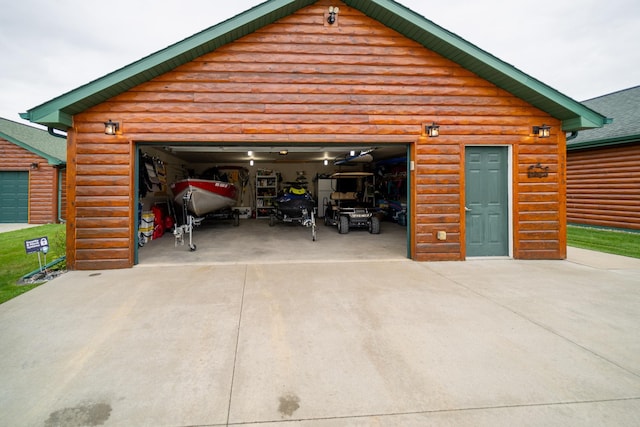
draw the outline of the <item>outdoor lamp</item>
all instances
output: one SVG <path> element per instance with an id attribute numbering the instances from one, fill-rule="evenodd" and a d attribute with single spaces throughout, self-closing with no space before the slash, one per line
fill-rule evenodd
<path id="1" fill-rule="evenodd" d="M 546 138 L 550 137 L 550 131 L 551 127 L 544 124 L 541 126 L 533 126 L 533 134 L 540 138 Z"/>
<path id="2" fill-rule="evenodd" d="M 439 126 L 434 123 L 433 123 L 430 125 L 425 126 L 425 131 L 429 138 L 430 137 L 438 137 L 439 135 Z"/>
<path id="3" fill-rule="evenodd" d="M 330 6 L 329 9 L 329 15 L 327 19 L 327 22 L 331 25 L 333 25 L 336 21 L 336 15 L 337 15 L 339 11 L 339 7 Z"/>
<path id="4" fill-rule="evenodd" d="M 110 135 L 116 135 L 116 133 L 119 129 L 119 123 L 117 122 L 112 122 L 110 118 L 108 121 L 104 123 L 105 127 L 105 134 Z"/>

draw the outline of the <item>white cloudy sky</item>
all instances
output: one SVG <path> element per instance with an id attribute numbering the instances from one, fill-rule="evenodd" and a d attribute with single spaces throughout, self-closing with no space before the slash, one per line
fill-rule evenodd
<path id="1" fill-rule="evenodd" d="M 0 117 L 21 122 L 18 114 L 43 103 L 242 12 L 262 2 L 258 0 L 113 0 L 106 2 L 86 0 L 28 0 L 14 1 L 4 0 L 0 17 Z M 574 99 L 581 101 L 640 84 L 640 2 L 635 0 L 453 0 L 400 0 L 401 3 L 443 27 Z"/>

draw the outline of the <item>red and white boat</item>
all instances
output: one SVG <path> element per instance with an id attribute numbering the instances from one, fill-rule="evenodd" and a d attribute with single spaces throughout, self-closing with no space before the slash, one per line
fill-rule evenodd
<path id="1" fill-rule="evenodd" d="M 235 185 L 230 183 L 216 180 L 208 180 L 204 179 L 188 178 L 171 184 L 171 189 L 174 195 L 175 202 L 183 206 L 186 199 L 188 210 L 200 217 L 210 213 L 234 206 L 236 202 L 237 189 Z M 190 193 L 190 196 L 184 197 Z"/>

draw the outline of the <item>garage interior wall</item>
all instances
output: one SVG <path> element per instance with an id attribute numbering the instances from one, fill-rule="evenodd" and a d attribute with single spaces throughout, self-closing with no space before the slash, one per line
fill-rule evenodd
<path id="1" fill-rule="evenodd" d="M 187 171 L 191 169 L 196 177 L 208 168 L 229 166 L 246 168 L 249 174 L 248 189 L 242 193 L 242 198 L 238 200 L 236 206 L 256 209 L 254 188 L 257 171 L 265 170 L 272 171 L 281 177 L 280 190 L 284 187 L 283 183 L 294 182 L 302 173 L 306 178 L 308 191 L 315 197 L 317 196 L 316 180 L 318 176 L 327 176 L 335 172 L 361 171 L 365 169 L 366 165 L 356 165 L 334 166 L 331 161 L 326 167 L 323 162 L 313 161 L 307 161 L 297 162 L 284 160 L 275 162 L 257 162 L 252 166 L 246 162 L 224 163 L 213 162 L 201 163 L 187 163 L 183 160 L 151 145 L 142 145 L 140 149 L 142 153 L 158 159 L 163 162 L 166 169 L 167 187 L 165 191 L 157 192 L 151 192 L 140 200 L 142 204 L 143 211 L 148 211 L 157 203 L 165 203 L 168 197 L 173 198 L 170 188 L 170 184 L 188 176 Z M 400 201 L 406 204 L 406 199 Z M 319 199 L 317 203 L 323 203 Z"/>

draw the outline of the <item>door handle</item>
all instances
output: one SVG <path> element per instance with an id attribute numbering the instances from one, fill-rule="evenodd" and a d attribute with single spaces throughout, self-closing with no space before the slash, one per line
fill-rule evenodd
<path id="1" fill-rule="evenodd" d="M 465 211 L 468 212 L 472 211 L 472 209 L 471 209 L 466 206 L 465 207 Z"/>

